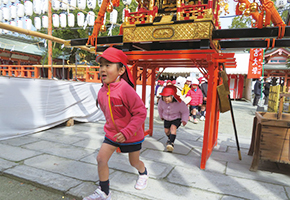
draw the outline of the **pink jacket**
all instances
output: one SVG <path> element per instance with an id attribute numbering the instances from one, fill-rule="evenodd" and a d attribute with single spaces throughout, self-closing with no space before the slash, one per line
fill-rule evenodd
<path id="1" fill-rule="evenodd" d="M 106 132 L 105 138 L 106 137 L 116 143 L 116 139 L 113 136 L 119 132 L 120 132 L 125 136 L 126 140 L 123 144 L 134 144 L 141 143 L 144 139 L 144 132 L 142 126 L 145 120 L 147 115 L 147 111 L 145 107 L 143 102 L 133 88 L 125 81 L 123 79 L 119 82 L 109 84 L 109 86 L 105 85 L 99 90 L 98 97 L 98 102 L 100 107 L 103 112 L 106 119 L 106 123 L 104 127 L 104 131 Z M 110 96 L 111 108 L 113 116 L 113 121 L 112 119 L 110 110 L 109 105 L 109 94 Z"/>
<path id="2" fill-rule="evenodd" d="M 180 118 L 181 118 L 181 121 L 183 121 L 187 122 L 189 117 L 189 112 L 188 108 L 184 102 L 182 100 L 179 104 L 179 102 L 165 103 L 161 98 L 158 103 L 158 110 L 160 118 L 165 120 L 170 121 Z"/>
<path id="3" fill-rule="evenodd" d="M 198 87 L 196 91 L 196 92 L 192 89 L 190 89 L 186 95 L 186 96 L 190 96 L 191 98 L 191 102 L 190 100 L 189 105 L 197 106 L 198 105 L 203 103 L 203 96 L 202 92 Z"/>

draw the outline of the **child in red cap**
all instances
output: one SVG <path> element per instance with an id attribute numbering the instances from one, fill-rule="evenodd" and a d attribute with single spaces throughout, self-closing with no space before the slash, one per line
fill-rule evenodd
<path id="1" fill-rule="evenodd" d="M 180 98 L 177 94 L 177 88 L 173 85 L 167 85 L 160 94 L 162 97 L 158 104 L 158 109 L 159 115 L 162 120 L 164 120 L 164 129 L 165 133 L 168 138 L 166 145 L 166 147 L 167 151 L 172 152 L 174 149 L 174 142 L 176 138 L 176 132 L 179 127 L 182 123 L 184 127 L 187 123 L 189 117 L 189 113 L 188 109 L 186 105 Z"/>
<path id="2" fill-rule="evenodd" d="M 139 158 L 142 143 L 144 140 L 144 133 L 142 127 L 147 115 L 147 111 L 143 102 L 133 88 L 134 86 L 132 77 L 127 65 L 127 56 L 123 51 L 110 47 L 104 51 L 102 55 L 98 56 L 96 60 L 100 63 L 100 73 L 103 84 L 103 86 L 98 93 L 97 102 L 104 114 L 106 121 L 104 128 L 106 135 L 97 157 L 99 181 L 99 186 L 92 195 L 84 198 L 84 200 L 111 200 L 111 193 L 109 190 L 109 171 L 108 162 L 113 153 L 119 148 L 124 153 L 129 153 L 129 158 L 130 164 L 138 170 L 139 176 L 135 186 L 136 189 L 145 189 L 149 177 L 144 164 Z"/>

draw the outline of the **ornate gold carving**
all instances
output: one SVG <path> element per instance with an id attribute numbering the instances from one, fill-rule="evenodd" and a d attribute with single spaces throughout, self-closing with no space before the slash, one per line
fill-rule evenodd
<path id="1" fill-rule="evenodd" d="M 158 26 L 154 25 L 150 26 L 141 26 L 137 27 L 133 26 L 123 26 L 123 43 L 134 42 L 156 41 L 173 40 L 182 40 L 205 39 L 211 39 L 212 35 L 213 26 L 212 21 L 200 21 L 198 22 L 187 23 L 177 24 L 168 24 L 165 26 Z"/>
<path id="2" fill-rule="evenodd" d="M 156 28 L 153 32 L 153 38 L 156 39 L 170 39 L 174 34 L 174 29 L 171 27 L 163 27 L 161 28 Z"/>

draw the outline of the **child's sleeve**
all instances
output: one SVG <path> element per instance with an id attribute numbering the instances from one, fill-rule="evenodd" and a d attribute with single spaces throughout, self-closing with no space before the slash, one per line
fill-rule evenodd
<path id="1" fill-rule="evenodd" d="M 189 111 L 187 105 L 182 101 L 180 104 L 181 119 L 181 121 L 183 121 L 187 123 L 189 118 Z"/>
<path id="2" fill-rule="evenodd" d="M 147 116 L 147 110 L 143 102 L 137 93 L 130 87 L 131 88 L 127 88 L 122 92 L 124 96 L 124 104 L 125 102 L 127 108 L 131 115 L 131 119 L 127 126 L 121 130 L 120 131 L 126 138 L 127 139 L 128 139 L 134 135 L 142 126 L 143 122 L 144 123 Z"/>
<path id="3" fill-rule="evenodd" d="M 163 105 L 163 100 L 160 99 L 158 103 L 158 111 L 160 119 L 163 119 L 163 108 L 162 103 Z"/>

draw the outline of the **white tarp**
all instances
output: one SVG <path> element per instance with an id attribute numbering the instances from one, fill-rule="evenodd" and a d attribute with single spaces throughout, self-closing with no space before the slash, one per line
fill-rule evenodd
<path id="1" fill-rule="evenodd" d="M 96 101 L 98 92 L 101 87 L 101 83 L 71 82 L 73 81 L 50 80 L 34 79 L 7 77 L 0 76 L 0 140 L 16 137 L 41 131 L 58 125 L 72 118 L 77 121 L 82 122 L 95 122 L 101 120 L 105 120 L 104 116 L 101 110 L 96 107 Z M 150 90 L 151 86 L 146 86 L 146 107 L 149 108 Z M 141 98 L 142 95 L 142 85 L 137 85 L 136 91 Z"/>
<path id="2" fill-rule="evenodd" d="M 84 122 L 95 122 L 99 120 L 105 120 L 102 111 L 96 107 L 95 101 L 97 97 L 98 91 L 101 87 L 101 84 L 80 82 L 48 80 L 5 77 L 0 77 L 0 140 L 11 138 L 44 130 L 55 126 L 67 121 L 68 119 L 72 118 L 77 121 Z"/>

